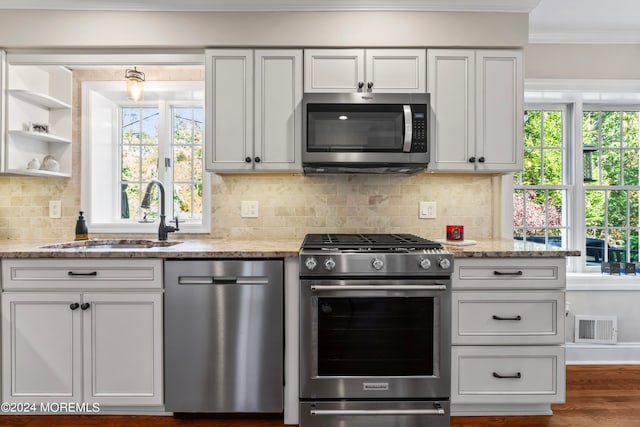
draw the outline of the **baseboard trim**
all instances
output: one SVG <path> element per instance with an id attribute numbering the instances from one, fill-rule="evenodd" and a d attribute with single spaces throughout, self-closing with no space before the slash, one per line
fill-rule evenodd
<path id="1" fill-rule="evenodd" d="M 451 416 L 504 416 L 527 415 L 553 415 L 550 404 L 461 404 L 451 403 Z"/>
<path id="2" fill-rule="evenodd" d="M 620 343 L 612 345 L 600 344 L 583 344 L 567 343 L 565 347 L 566 351 L 566 364 L 640 364 L 640 343 Z"/>

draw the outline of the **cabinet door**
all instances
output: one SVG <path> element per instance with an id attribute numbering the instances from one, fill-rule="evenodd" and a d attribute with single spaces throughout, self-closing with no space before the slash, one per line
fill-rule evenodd
<path id="1" fill-rule="evenodd" d="M 462 171 L 472 171 L 476 168 L 470 160 L 475 154 L 475 50 L 447 50 L 431 49 L 427 51 L 428 61 L 428 90 L 430 94 L 431 116 L 430 124 L 431 150 L 430 169 L 439 170 Z"/>
<path id="2" fill-rule="evenodd" d="M 249 50 L 207 50 L 205 55 L 206 61 L 206 91 L 205 108 L 206 112 L 205 141 L 206 169 L 214 171 L 237 171 L 253 169 L 253 52 Z"/>
<path id="3" fill-rule="evenodd" d="M 18 293 L 4 292 L 2 298 L 2 397 L 4 402 L 24 402 L 28 403 L 51 402 L 82 402 L 81 387 L 81 336 L 80 295 L 76 293 Z"/>
<path id="4" fill-rule="evenodd" d="M 304 51 L 304 92 L 355 92 L 362 91 L 364 87 L 365 77 L 364 49 L 312 49 Z"/>
<path id="5" fill-rule="evenodd" d="M 476 155 L 478 159 L 484 158 L 484 162 L 477 164 L 477 169 L 495 172 L 518 171 L 522 169 L 523 123 L 523 82 L 521 52 L 517 51 L 483 50 L 478 50 L 476 54 L 476 87 L 477 91 L 476 102 Z"/>
<path id="6" fill-rule="evenodd" d="M 426 93 L 426 49 L 372 49 L 366 51 L 366 78 L 365 89 L 374 92 L 401 93 Z"/>
<path id="7" fill-rule="evenodd" d="M 84 402 L 96 402 L 107 405 L 159 405 L 163 403 L 162 358 L 162 295 L 158 293 L 85 293 L 81 309 L 83 314 Z"/>
<path id="8" fill-rule="evenodd" d="M 301 171 L 301 155 L 302 139 L 301 123 L 302 79 L 302 50 L 257 50 L 255 54 L 255 135 L 254 158 L 256 170 L 294 170 Z"/>

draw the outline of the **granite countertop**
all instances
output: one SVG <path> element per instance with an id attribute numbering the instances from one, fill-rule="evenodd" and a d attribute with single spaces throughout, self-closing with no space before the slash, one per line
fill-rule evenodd
<path id="1" fill-rule="evenodd" d="M 447 241 L 440 241 L 448 251 L 452 252 L 456 258 L 474 257 L 489 258 L 510 258 L 533 257 L 557 257 L 580 256 L 580 250 L 561 249 L 560 247 L 536 243 L 504 239 L 506 240 L 498 240 L 478 241 L 473 244 L 461 246 Z"/>
<path id="2" fill-rule="evenodd" d="M 301 240 L 288 240 L 270 241 L 248 240 L 207 239 L 200 240 L 188 239 L 171 246 L 163 246 L 148 248 L 120 248 L 116 249 L 107 247 L 89 248 L 84 247 L 76 248 L 64 248 L 75 242 L 69 242 L 54 244 L 44 242 L 22 242 L 0 241 L 0 258 L 280 258 L 294 256 L 298 256 Z M 138 242 L 138 240 L 96 239 L 102 242 Z M 55 248 L 42 248 L 51 245 Z M 163 245 L 167 242 L 157 242 Z"/>
<path id="3" fill-rule="evenodd" d="M 302 240 L 284 240 L 272 241 L 216 239 L 188 239 L 174 245 L 149 248 L 120 248 L 116 249 L 107 247 L 89 248 L 67 248 L 72 242 L 53 244 L 54 248 L 42 248 L 52 243 L 42 242 L 24 242 L 0 241 L 0 258 L 279 258 L 297 256 Z M 580 256 L 580 251 L 567 249 L 535 243 L 510 240 L 492 240 L 488 241 L 479 241 L 472 245 L 458 246 L 443 241 L 445 249 L 453 253 L 455 257 L 513 258 L 528 257 L 555 257 Z M 111 242 L 128 242 L 128 240 L 101 240 Z"/>

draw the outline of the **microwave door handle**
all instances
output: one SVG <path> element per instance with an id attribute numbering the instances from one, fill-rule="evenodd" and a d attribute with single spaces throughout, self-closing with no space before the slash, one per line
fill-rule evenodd
<path id="1" fill-rule="evenodd" d="M 413 125 L 412 120 L 412 113 L 410 105 L 403 105 L 404 119 L 404 135 L 403 152 L 410 152 L 411 148 L 412 136 Z"/>

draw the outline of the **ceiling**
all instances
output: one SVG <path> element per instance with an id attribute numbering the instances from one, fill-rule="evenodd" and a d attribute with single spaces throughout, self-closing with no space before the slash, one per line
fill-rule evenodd
<path id="1" fill-rule="evenodd" d="M 181 11 L 316 11 L 339 10 L 394 10 L 498 12 L 530 13 L 529 24 L 529 42 L 537 43 L 640 43 L 640 1 L 636 0 L 420 0 L 110 0 L 3 0 L 0 3 L 0 9 L 104 10 Z"/>

